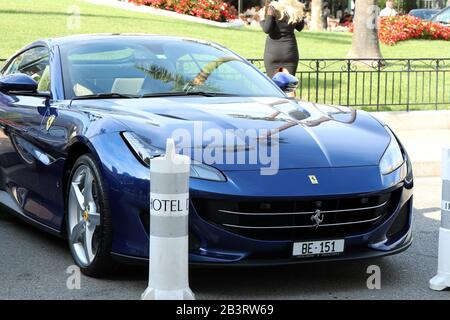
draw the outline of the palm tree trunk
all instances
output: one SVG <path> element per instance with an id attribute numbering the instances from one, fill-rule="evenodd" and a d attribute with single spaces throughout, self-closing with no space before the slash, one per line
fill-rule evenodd
<path id="1" fill-rule="evenodd" d="M 383 58 L 380 50 L 378 35 L 378 17 L 379 13 L 377 7 L 377 0 L 355 0 L 355 12 L 354 29 L 351 48 L 348 54 L 348 58 L 358 58 L 381 59 Z"/>
<path id="2" fill-rule="evenodd" d="M 312 0 L 311 3 L 311 19 L 309 27 L 309 30 L 316 31 L 322 31 L 323 29 L 323 23 L 322 19 L 323 11 L 323 0 Z"/>

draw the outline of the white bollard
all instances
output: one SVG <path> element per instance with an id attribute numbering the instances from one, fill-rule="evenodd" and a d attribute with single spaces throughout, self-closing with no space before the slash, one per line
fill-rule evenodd
<path id="1" fill-rule="evenodd" d="M 150 178 L 151 182 L 150 201 L 150 242 L 149 265 L 149 286 L 142 295 L 142 300 L 195 300 L 194 294 L 189 287 L 188 266 L 188 226 L 190 158 L 186 156 L 176 154 L 174 139 L 167 139 L 166 156 L 152 159 L 150 165 Z"/>
<path id="2" fill-rule="evenodd" d="M 441 214 L 441 224 L 439 232 L 438 271 L 436 276 L 430 280 L 430 289 L 440 291 L 450 287 L 450 147 L 443 149 L 442 162 L 442 191 Z"/>

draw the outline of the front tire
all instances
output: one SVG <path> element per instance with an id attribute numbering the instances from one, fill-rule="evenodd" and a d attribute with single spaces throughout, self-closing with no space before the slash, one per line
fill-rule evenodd
<path id="1" fill-rule="evenodd" d="M 110 273 L 116 268 L 116 263 L 111 259 L 112 231 L 112 222 L 106 189 L 102 179 L 98 164 L 91 154 L 87 154 L 80 157 L 75 163 L 71 172 L 66 192 L 67 203 L 66 222 L 69 246 L 74 260 L 84 274 L 93 277 L 101 277 Z"/>

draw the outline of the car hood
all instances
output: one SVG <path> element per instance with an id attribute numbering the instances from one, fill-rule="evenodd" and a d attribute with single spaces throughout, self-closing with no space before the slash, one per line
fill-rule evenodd
<path id="1" fill-rule="evenodd" d="M 278 169 L 322 168 L 330 167 L 377 166 L 391 138 L 381 124 L 366 112 L 343 107 L 329 106 L 281 98 L 221 97 L 190 97 L 73 101 L 85 110 L 110 116 L 123 123 L 128 130 L 134 132 L 156 147 L 164 149 L 166 139 L 175 135 L 185 154 L 188 149 L 193 159 L 211 164 L 222 170 L 250 170 L 259 169 L 263 166 L 269 166 L 268 161 L 278 160 L 276 165 Z M 268 140 L 272 148 L 270 152 L 260 145 L 266 146 Z M 229 143 L 234 140 L 234 144 Z"/>

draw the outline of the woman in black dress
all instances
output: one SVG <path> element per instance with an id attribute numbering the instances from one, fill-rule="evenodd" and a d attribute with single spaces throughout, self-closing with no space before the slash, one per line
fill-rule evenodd
<path id="1" fill-rule="evenodd" d="M 269 77 L 273 77 L 277 73 L 280 68 L 284 68 L 288 70 L 290 74 L 295 75 L 298 65 L 299 54 L 298 47 L 295 35 L 295 30 L 300 31 L 304 28 L 304 5 L 296 0 L 280 0 L 277 2 L 273 2 L 267 5 L 265 17 L 261 24 L 264 32 L 268 34 L 265 47 L 264 60 L 266 71 Z"/>

